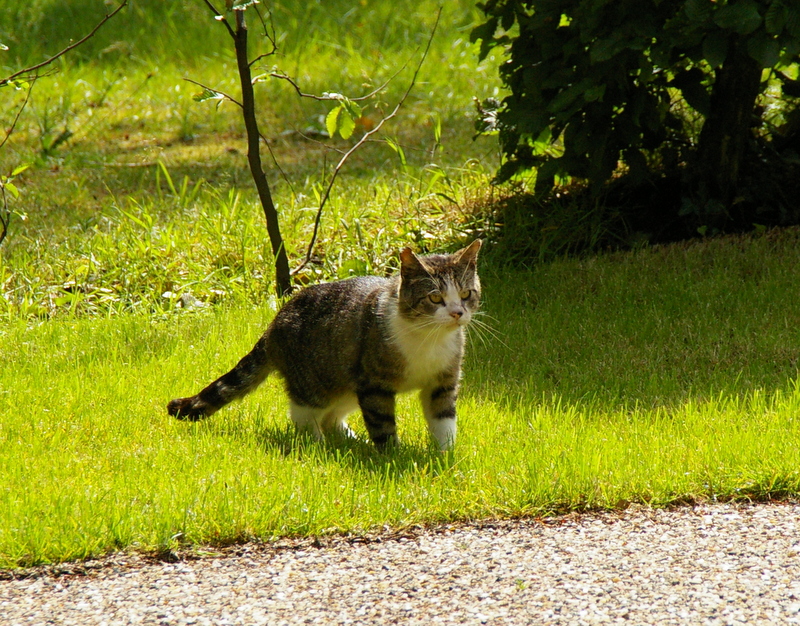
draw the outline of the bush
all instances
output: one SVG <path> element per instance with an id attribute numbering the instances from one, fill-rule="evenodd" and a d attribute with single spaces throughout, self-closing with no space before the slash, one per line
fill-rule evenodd
<path id="1" fill-rule="evenodd" d="M 775 218 L 764 219 L 761 203 L 743 206 L 744 184 L 754 184 L 752 162 L 781 157 L 777 148 L 789 148 L 798 135 L 796 104 L 787 94 L 798 94 L 797 62 L 800 51 L 800 4 L 789 0 L 489 0 L 480 6 L 488 18 L 472 32 L 473 40 L 480 40 L 482 57 L 499 45 L 508 55 L 499 72 L 510 93 L 499 103 L 495 125 L 505 160 L 496 177 L 500 182 L 535 167 L 537 193 L 546 192 L 564 178 L 585 182 L 593 198 L 608 195 L 608 181 L 621 176 L 635 184 L 666 178 L 680 185 L 679 200 L 673 208 L 691 226 L 723 230 L 761 223 L 800 218 L 798 206 L 775 207 Z M 769 170 L 796 179 L 799 173 L 784 160 Z M 765 106 L 768 86 L 772 99 L 783 103 L 781 107 Z M 774 174 L 769 174 L 765 185 L 774 185 Z"/>

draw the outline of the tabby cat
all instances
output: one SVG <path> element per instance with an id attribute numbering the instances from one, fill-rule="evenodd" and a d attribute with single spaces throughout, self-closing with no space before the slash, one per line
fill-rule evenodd
<path id="1" fill-rule="evenodd" d="M 168 405 L 168 413 L 181 419 L 195 421 L 211 415 L 225 405 L 255 389 L 271 373 L 277 371 L 283 377 L 290 400 L 290 416 L 297 427 L 321 438 L 324 433 L 339 431 L 352 436 L 346 421 L 348 414 L 360 408 L 371 440 L 380 448 L 396 441 L 395 394 L 418 389 L 429 432 L 443 451 L 453 446 L 456 435 L 456 402 L 465 337 L 464 330 L 479 306 L 480 286 L 476 264 L 481 241 L 477 240 L 455 254 L 418 256 L 407 247 L 400 253 L 401 273 L 391 278 L 357 277 L 304 289 L 283 307 L 253 349 L 234 368 L 194 396 L 172 400 Z"/>

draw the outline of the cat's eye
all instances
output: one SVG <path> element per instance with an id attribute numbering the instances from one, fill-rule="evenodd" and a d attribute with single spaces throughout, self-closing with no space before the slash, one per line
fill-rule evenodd
<path id="1" fill-rule="evenodd" d="M 437 304 L 441 304 L 443 301 L 443 296 L 439 293 L 431 293 L 428 297 L 432 303 Z"/>
<path id="2" fill-rule="evenodd" d="M 459 294 L 460 298 L 463 300 L 469 299 L 472 293 L 470 289 L 463 289 Z"/>

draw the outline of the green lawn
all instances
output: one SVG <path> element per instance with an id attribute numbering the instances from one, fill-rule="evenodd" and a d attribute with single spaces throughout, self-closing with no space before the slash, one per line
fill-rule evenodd
<path id="1" fill-rule="evenodd" d="M 180 543 L 212 543 L 336 531 L 363 532 L 373 527 L 492 516 L 540 515 L 564 510 L 617 507 L 633 501 L 659 505 L 699 499 L 764 498 L 797 493 L 799 481 L 797 362 L 800 307 L 789 295 L 800 289 L 797 272 L 800 232 L 792 230 L 751 239 L 732 238 L 554 264 L 529 272 L 501 269 L 497 263 L 485 265 L 486 307 L 496 338 L 472 335 L 460 408 L 460 438 L 453 454 L 442 456 L 429 445 L 421 413 L 412 397 L 401 402 L 399 426 L 404 444 L 396 453 L 380 455 L 367 442 L 359 419 L 352 420 L 364 441 L 320 444 L 294 437 L 278 381 L 196 426 L 174 420 L 163 409 L 169 398 L 191 392 L 232 365 L 249 348 L 274 312 L 269 308 L 219 307 L 166 314 L 56 320 L 34 325 L 19 322 L 2 333 L 0 375 L 0 562 L 4 567 L 86 557 L 118 548 L 165 549 Z"/>
<path id="2" fill-rule="evenodd" d="M 358 415 L 352 421 L 362 440 L 321 444 L 294 437 L 279 381 L 271 380 L 258 392 L 200 424 L 181 423 L 166 416 L 166 401 L 196 390 L 232 366 L 250 348 L 279 306 L 272 293 L 271 254 L 245 165 L 243 134 L 234 108 L 195 104 L 183 75 L 234 92 L 230 55 L 207 32 L 218 25 L 189 11 L 190 2 L 133 6 L 128 20 L 37 85 L 17 131 L 0 152 L 0 172 L 30 162 L 19 181 L 11 230 L 0 254 L 0 568 L 84 558 L 117 549 L 166 550 L 182 545 L 334 532 L 364 532 L 377 527 L 494 516 L 537 515 L 646 502 L 655 505 L 709 499 L 781 497 L 798 493 L 798 359 L 800 355 L 800 231 L 793 229 L 522 267 L 510 265 L 488 242 L 481 263 L 486 328 L 473 327 L 466 360 L 458 442 L 452 454 L 441 455 L 430 445 L 415 398 L 401 401 L 399 425 L 403 446 L 381 455 L 368 444 Z M 489 187 L 497 152 L 494 138 L 472 139 L 472 99 L 497 93 L 496 58 L 479 65 L 467 37 L 478 16 L 471 2 L 447 2 L 431 57 L 402 115 L 390 125 L 388 136 L 404 149 L 405 162 L 385 143 L 371 144 L 348 165 L 323 216 L 317 263 L 303 274 L 303 283 L 392 270 L 398 249 L 408 244 L 424 250 L 454 249 L 488 219 L 482 209 L 507 190 Z M 368 114 L 379 115 L 401 94 L 434 19 L 435 3 L 409 2 L 406 12 L 378 2 L 285 3 L 275 17 L 282 53 L 274 60 L 312 91 L 367 92 L 410 62 Z M 306 142 L 292 132 L 320 125 L 326 106 L 298 100 L 286 83 L 259 83 L 261 119 L 283 173 L 269 166 L 288 250 L 296 263 L 307 246 L 323 172 L 352 141 Z M 35 44 L 95 19 L 69 2 L 15 2 L 0 18 L 0 40 L 11 48 L 2 62 L 13 68 L 43 53 Z M 24 94 L 0 89 L 0 120 L 5 128 Z M 52 151 L 43 148 L 67 127 L 76 134 Z M 195 296 L 204 306 L 179 307 L 183 294 Z M 15 38 L 16 24 L 32 36 Z"/>

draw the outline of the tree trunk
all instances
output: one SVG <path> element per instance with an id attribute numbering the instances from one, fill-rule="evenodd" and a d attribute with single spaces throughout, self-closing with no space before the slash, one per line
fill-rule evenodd
<path id="1" fill-rule="evenodd" d="M 262 167 L 260 152 L 260 134 L 255 113 L 254 93 L 248 55 L 247 30 L 244 18 L 244 11 L 236 11 L 235 48 L 242 92 L 242 109 L 248 144 L 248 161 L 251 173 L 256 186 L 265 217 L 273 254 L 275 258 L 276 284 L 277 295 L 281 297 L 289 294 L 292 289 L 288 259 L 279 226 L 277 211 L 272 198 L 268 181 Z"/>
<path id="2" fill-rule="evenodd" d="M 751 136 L 752 118 L 757 98 L 760 92 L 761 64 L 748 55 L 745 41 L 740 39 L 734 42 L 731 50 L 722 67 L 717 70 L 711 96 L 709 115 L 705 121 L 699 138 L 698 161 L 701 185 L 700 194 L 703 200 L 719 202 L 727 215 L 734 201 L 741 169 Z"/>

